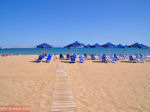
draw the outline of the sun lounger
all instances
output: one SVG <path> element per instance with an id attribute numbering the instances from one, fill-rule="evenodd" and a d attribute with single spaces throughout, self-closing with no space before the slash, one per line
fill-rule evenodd
<path id="1" fill-rule="evenodd" d="M 76 59 L 74 56 L 71 56 L 70 59 L 70 63 L 75 63 Z"/>
<path id="2" fill-rule="evenodd" d="M 136 58 L 137 60 L 141 62 L 145 62 L 143 58 L 141 56 L 137 55 Z"/>
<path id="3" fill-rule="evenodd" d="M 128 59 L 129 57 L 129 55 L 127 54 L 125 54 L 125 59 Z"/>
<path id="4" fill-rule="evenodd" d="M 91 58 L 93 60 L 95 60 L 96 59 L 94 55 L 92 53 Z"/>
<path id="5" fill-rule="evenodd" d="M 109 62 L 109 59 L 108 61 L 105 55 L 103 55 L 102 60 L 102 62 L 107 63 Z"/>
<path id="6" fill-rule="evenodd" d="M 72 55 L 76 58 L 77 58 L 77 55 L 75 54 Z"/>
<path id="7" fill-rule="evenodd" d="M 79 55 L 79 60 L 82 64 L 84 61 L 84 60 L 82 56 L 83 55 Z"/>
<path id="8" fill-rule="evenodd" d="M 84 54 L 84 58 L 87 58 L 87 54 Z"/>
<path id="9" fill-rule="evenodd" d="M 120 54 L 119 59 L 125 59 L 125 56 L 122 54 Z"/>
<path id="10" fill-rule="evenodd" d="M 133 58 L 133 56 L 129 56 L 130 63 L 131 62 L 136 62 L 137 64 L 138 60 Z"/>
<path id="11" fill-rule="evenodd" d="M 119 59 L 116 54 L 114 54 L 114 57 L 117 61 Z"/>
<path id="12" fill-rule="evenodd" d="M 60 53 L 59 59 L 64 59 L 64 56 L 61 54 Z"/>
<path id="13" fill-rule="evenodd" d="M 143 54 L 139 54 L 141 58 L 146 58 L 147 56 Z"/>
<path id="14" fill-rule="evenodd" d="M 41 62 L 43 58 L 42 54 L 41 56 L 40 54 L 39 57 L 36 61 L 37 62 Z"/>
<path id="15" fill-rule="evenodd" d="M 50 61 L 52 57 L 52 55 L 50 53 L 47 57 L 46 61 L 44 62 L 50 62 Z"/>
<path id="16" fill-rule="evenodd" d="M 113 62 L 117 62 L 117 60 L 113 57 L 115 56 L 110 56 L 110 61 Z"/>
<path id="17" fill-rule="evenodd" d="M 68 53 L 66 59 L 69 60 L 70 58 L 69 54 Z"/>

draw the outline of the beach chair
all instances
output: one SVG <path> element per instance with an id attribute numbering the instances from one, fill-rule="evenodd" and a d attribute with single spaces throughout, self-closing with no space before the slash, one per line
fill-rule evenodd
<path id="1" fill-rule="evenodd" d="M 69 54 L 68 53 L 66 59 L 69 60 L 70 58 Z"/>
<path id="2" fill-rule="evenodd" d="M 50 53 L 47 57 L 46 61 L 44 62 L 50 62 L 50 61 L 52 57 L 52 55 Z"/>
<path id="3" fill-rule="evenodd" d="M 81 56 L 83 55 L 79 55 L 79 62 L 83 63 L 84 61 L 83 57 Z"/>
<path id="4" fill-rule="evenodd" d="M 124 59 L 125 59 L 124 55 L 122 54 L 119 55 L 119 60 Z"/>
<path id="5" fill-rule="evenodd" d="M 95 58 L 96 60 L 95 55 L 92 54 L 91 57 L 92 60 L 95 60 Z"/>
<path id="6" fill-rule="evenodd" d="M 71 56 L 70 59 L 70 63 L 75 63 L 76 59 L 74 56 Z"/>
<path id="7" fill-rule="evenodd" d="M 40 54 L 39 57 L 36 61 L 37 62 L 41 62 L 43 58 L 42 54 L 41 56 Z"/>
<path id="8" fill-rule="evenodd" d="M 3 53 L 1 56 L 5 56 Z"/>
<path id="9" fill-rule="evenodd" d="M 117 60 L 119 60 L 119 59 L 116 54 L 114 54 L 114 58 Z"/>
<path id="10" fill-rule="evenodd" d="M 59 59 L 64 59 L 64 56 L 61 54 L 60 53 Z"/>
<path id="11" fill-rule="evenodd" d="M 87 54 L 84 54 L 84 58 L 88 59 L 87 58 Z"/>
<path id="12" fill-rule="evenodd" d="M 113 62 L 117 62 L 117 59 L 114 58 L 114 56 L 110 56 L 110 61 Z"/>
<path id="13" fill-rule="evenodd" d="M 109 59 L 108 61 L 105 55 L 103 55 L 102 60 L 102 62 L 107 63 L 109 62 Z"/>
<path id="14" fill-rule="evenodd" d="M 146 55 L 142 54 L 139 54 L 141 58 L 144 58 L 142 59 L 146 58 Z"/>
<path id="15" fill-rule="evenodd" d="M 72 55 L 76 58 L 77 58 L 77 55 L 75 54 Z"/>
<path id="16" fill-rule="evenodd" d="M 106 57 L 106 54 L 103 54 L 102 57 Z"/>
<path id="17" fill-rule="evenodd" d="M 125 54 L 125 59 L 128 59 L 129 58 L 129 54 Z"/>
<path id="18" fill-rule="evenodd" d="M 129 56 L 130 63 L 131 62 L 136 62 L 137 64 L 138 60 L 133 58 L 133 56 Z"/>
<path id="19" fill-rule="evenodd" d="M 137 55 L 136 56 L 136 60 L 140 61 L 141 62 L 145 62 L 143 58 L 141 56 Z"/>

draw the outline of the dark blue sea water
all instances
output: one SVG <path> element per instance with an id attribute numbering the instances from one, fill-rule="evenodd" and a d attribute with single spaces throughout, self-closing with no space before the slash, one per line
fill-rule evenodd
<path id="1" fill-rule="evenodd" d="M 63 48 L 44 48 L 46 49 L 40 48 L 6 48 L 4 49 L 0 49 L 0 55 L 8 53 L 8 54 L 13 55 L 38 55 L 43 53 L 58 54 L 62 53 L 63 54 L 73 53 L 80 54 L 85 54 L 83 53 L 92 54 L 105 54 L 103 53 L 108 54 L 121 54 L 119 53 L 127 54 L 125 53 L 132 54 L 137 54 L 142 53 L 140 54 L 150 55 L 150 49 L 146 49 L 130 48 L 121 49 L 119 48 L 75 48 L 71 49 Z"/>

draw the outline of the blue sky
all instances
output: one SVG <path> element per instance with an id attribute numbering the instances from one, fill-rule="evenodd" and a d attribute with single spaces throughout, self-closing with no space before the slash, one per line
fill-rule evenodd
<path id="1" fill-rule="evenodd" d="M 107 42 L 111 42 L 115 44 L 121 43 L 122 44 L 131 44 L 135 42 L 139 42 L 150 46 L 150 0 L 0 0 L 0 46 L 35 46 L 43 42 L 46 42 L 54 46 L 63 46 L 73 42 L 77 40 L 83 43 L 88 44 L 88 43 L 92 44 L 96 43 L 103 44 Z"/>

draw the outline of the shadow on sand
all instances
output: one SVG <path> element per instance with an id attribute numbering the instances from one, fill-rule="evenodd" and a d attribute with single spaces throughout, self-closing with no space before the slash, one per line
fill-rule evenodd
<path id="1" fill-rule="evenodd" d="M 39 62 L 35 61 L 31 61 L 29 62 L 38 63 L 42 63 L 40 62 L 44 63 L 49 63 L 50 61 L 45 62 L 47 61 L 39 61 Z"/>
<path id="2" fill-rule="evenodd" d="M 122 63 L 145 63 L 143 62 L 137 62 L 125 61 L 119 61 Z"/>
<path id="3" fill-rule="evenodd" d="M 60 61 L 63 63 L 71 63 L 69 64 L 74 63 L 83 63 L 85 62 L 76 61 L 76 62 L 64 61 Z"/>
<path id="4" fill-rule="evenodd" d="M 105 63 L 99 60 L 97 62 L 96 60 L 91 62 L 96 63 Z"/>
<path id="5" fill-rule="evenodd" d="M 118 62 L 125 63 L 131 63 L 133 62 L 127 61 L 120 61 Z"/>
<path id="6" fill-rule="evenodd" d="M 39 63 L 41 62 L 33 61 L 29 61 L 35 63 Z"/>
<path id="7" fill-rule="evenodd" d="M 73 62 L 61 60 L 62 63 L 71 63 Z"/>

